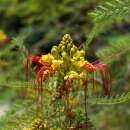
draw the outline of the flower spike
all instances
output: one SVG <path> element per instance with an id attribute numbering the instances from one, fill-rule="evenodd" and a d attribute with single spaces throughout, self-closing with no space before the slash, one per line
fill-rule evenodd
<path id="1" fill-rule="evenodd" d="M 85 60 L 85 52 L 82 50 L 78 50 L 78 49 L 73 43 L 73 41 L 70 35 L 69 34 L 65 34 L 62 39 L 58 46 L 53 46 L 50 53 L 46 54 L 41 56 L 31 55 L 27 58 L 27 64 L 30 62 L 32 62 L 36 64 L 37 65 L 36 70 L 36 78 L 37 84 L 41 86 L 42 85 L 42 81 L 44 81 L 48 75 L 48 74 L 52 74 L 56 72 L 63 80 L 65 85 L 70 88 L 73 87 L 73 83 L 72 85 L 73 80 L 82 80 L 84 83 L 84 87 L 85 85 L 87 89 L 89 83 L 93 84 L 92 85 L 92 93 L 94 93 L 95 89 L 95 78 L 94 76 L 96 71 L 99 70 L 100 74 L 101 74 L 102 84 L 104 92 L 105 95 L 109 96 L 110 94 L 110 80 L 111 82 L 110 73 L 110 69 L 104 64 L 98 64 L 94 65 Z M 27 74 L 28 68 L 27 70 L 28 66 L 26 64 L 26 77 L 28 77 L 28 72 Z"/>

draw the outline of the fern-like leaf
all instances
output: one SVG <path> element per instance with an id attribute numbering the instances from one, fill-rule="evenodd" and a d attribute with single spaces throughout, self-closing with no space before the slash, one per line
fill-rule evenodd
<path id="1" fill-rule="evenodd" d="M 130 100 L 130 92 L 126 93 L 128 94 L 123 94 L 119 96 L 120 95 L 113 97 L 88 97 L 89 103 L 93 104 L 104 105 L 109 105 L 122 103 L 126 102 Z"/>
<path id="2" fill-rule="evenodd" d="M 98 8 L 96 8 L 94 12 L 90 13 L 90 14 L 94 19 L 95 22 L 98 22 L 110 19 L 114 19 L 118 17 L 120 17 L 118 18 L 124 17 L 130 13 L 130 5 L 129 1 L 125 0 L 124 1 L 118 0 L 116 0 L 112 2 L 108 2 L 108 1 L 103 5 L 99 5 Z"/>
<path id="3" fill-rule="evenodd" d="M 95 37 L 96 37 L 101 33 L 105 31 L 115 20 L 118 22 L 125 18 L 130 12 L 130 2 L 126 0 L 123 1 L 123 2 L 119 0 L 116 0 L 112 2 L 106 2 L 105 4 L 101 5 L 100 5 L 92 12 L 88 14 L 92 17 L 93 17 L 94 26 L 92 30 L 88 36 L 88 38 L 87 43 L 86 43 L 84 48 L 87 49 L 89 45 Z"/>

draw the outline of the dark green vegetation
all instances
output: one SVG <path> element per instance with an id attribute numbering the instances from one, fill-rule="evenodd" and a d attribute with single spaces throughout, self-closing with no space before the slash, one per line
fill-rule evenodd
<path id="1" fill-rule="evenodd" d="M 25 81 L 24 58 L 31 53 L 40 55 L 41 54 L 49 52 L 52 46 L 58 44 L 63 34 L 68 33 L 72 36 L 77 46 L 86 49 L 86 57 L 91 62 L 100 62 L 108 64 L 110 66 L 112 75 L 112 97 L 108 101 L 107 97 L 90 97 L 90 101 L 92 104 L 88 110 L 91 121 L 97 129 L 104 130 L 130 130 L 130 103 L 125 101 L 129 100 L 130 82 L 130 1 L 128 0 L 120 1 L 122 0 L 76 0 L 26 0 L 0 0 L 0 29 L 6 32 L 6 33 L 10 38 L 17 37 L 7 44 L 0 43 L 0 106 L 7 103 L 11 107 L 7 114 L 0 118 L 0 130 L 9 130 L 15 128 L 21 130 L 24 126 L 28 127 L 32 121 L 37 116 L 36 111 L 34 100 L 33 93 L 29 88 L 28 92 L 32 94 L 26 99 L 26 95 L 24 89 L 28 87 L 32 88 L 34 85 L 32 81 L 28 82 Z M 31 78 L 34 79 L 34 72 L 30 71 Z M 47 117 L 47 112 L 43 110 L 43 115 Z M 110 105 L 108 104 L 121 103 L 117 105 Z M 26 46 L 28 52 L 24 51 Z M 31 65 L 33 70 L 35 65 Z M 101 105 L 94 105 L 99 104 Z"/>

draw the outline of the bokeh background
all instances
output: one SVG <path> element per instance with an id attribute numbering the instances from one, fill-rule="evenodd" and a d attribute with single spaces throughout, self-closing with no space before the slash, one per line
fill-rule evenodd
<path id="1" fill-rule="evenodd" d="M 28 53 L 33 53 L 38 55 L 48 53 L 53 45 L 57 45 L 64 34 L 69 33 L 78 47 L 81 47 L 88 43 L 91 43 L 89 47 L 86 52 L 86 58 L 91 62 L 96 62 L 100 60 L 105 63 L 106 63 L 111 67 L 112 79 L 112 91 L 113 95 L 119 95 L 123 93 L 127 93 L 130 89 L 130 1 L 128 0 L 123 1 L 113 0 L 108 1 L 106 0 L 0 0 L 0 118 L 2 125 L 0 125 L 0 128 L 6 126 L 7 116 L 5 111 L 11 109 L 10 104 L 15 104 L 17 98 L 21 98 L 22 97 L 18 90 L 11 88 L 11 86 L 18 85 L 13 82 L 16 79 L 24 80 L 24 69 L 23 58 L 24 56 L 22 52 L 19 48 L 24 44 L 28 49 Z M 117 105 L 108 106 L 92 106 L 89 108 L 91 118 L 97 128 L 101 130 L 130 130 L 130 102 Z"/>

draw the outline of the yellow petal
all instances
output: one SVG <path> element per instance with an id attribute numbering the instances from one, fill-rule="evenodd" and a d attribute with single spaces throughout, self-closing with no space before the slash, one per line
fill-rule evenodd
<path id="1" fill-rule="evenodd" d="M 52 59 L 53 61 L 54 59 L 53 55 L 49 54 L 45 55 L 42 55 L 42 56 L 39 62 L 42 64 L 47 63 L 51 64 L 52 63 Z"/>

